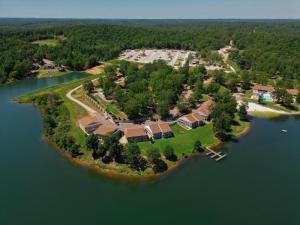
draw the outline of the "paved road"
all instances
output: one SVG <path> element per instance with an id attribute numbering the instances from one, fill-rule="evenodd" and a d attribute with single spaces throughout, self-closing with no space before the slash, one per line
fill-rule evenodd
<path id="1" fill-rule="evenodd" d="M 82 87 L 82 85 L 79 86 L 71 90 L 66 94 L 67 98 L 68 98 L 72 101 L 76 103 L 85 109 L 88 113 L 93 114 L 98 114 L 95 110 L 88 106 L 83 103 L 72 96 L 73 93 Z"/>

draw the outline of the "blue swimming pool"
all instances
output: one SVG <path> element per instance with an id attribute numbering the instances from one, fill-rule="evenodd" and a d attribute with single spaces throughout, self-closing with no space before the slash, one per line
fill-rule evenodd
<path id="1" fill-rule="evenodd" d="M 273 102 L 273 98 L 269 97 L 264 97 L 266 98 L 262 98 L 263 101 L 268 102 Z"/>

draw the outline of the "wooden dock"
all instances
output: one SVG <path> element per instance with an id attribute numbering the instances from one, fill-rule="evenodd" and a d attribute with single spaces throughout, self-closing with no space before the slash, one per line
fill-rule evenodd
<path id="1" fill-rule="evenodd" d="M 213 150 L 209 148 L 206 148 L 206 155 L 213 159 L 216 159 L 214 160 L 219 161 L 223 159 L 228 155 L 221 152 L 216 152 Z"/>

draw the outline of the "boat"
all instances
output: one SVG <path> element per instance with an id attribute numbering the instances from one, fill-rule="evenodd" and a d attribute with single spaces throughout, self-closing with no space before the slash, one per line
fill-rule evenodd
<path id="1" fill-rule="evenodd" d="M 289 132 L 288 131 L 284 129 L 280 130 L 285 133 Z"/>

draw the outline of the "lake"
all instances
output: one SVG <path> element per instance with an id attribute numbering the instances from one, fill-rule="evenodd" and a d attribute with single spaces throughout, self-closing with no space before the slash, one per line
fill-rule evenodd
<path id="1" fill-rule="evenodd" d="M 140 224 L 144 225 L 160 224 L 185 225 L 189 224 L 218 225 L 300 225 L 300 217 L 300 117 L 285 116 L 274 119 L 252 118 L 251 131 L 244 136 L 222 146 L 218 149 L 228 153 L 228 157 L 223 161 L 218 163 L 204 156 L 189 159 L 175 171 L 157 179 L 144 181 L 108 178 L 71 163 L 42 139 L 42 122 L 40 113 L 31 106 L 17 104 L 11 101 L 16 97 L 38 89 L 80 78 L 85 75 L 75 73 L 61 77 L 23 80 L 12 85 L 0 87 L 0 116 L 1 120 L 0 133 L 0 225 L 49 225 Z M 282 133 L 281 129 L 287 129 L 289 133 Z"/>

